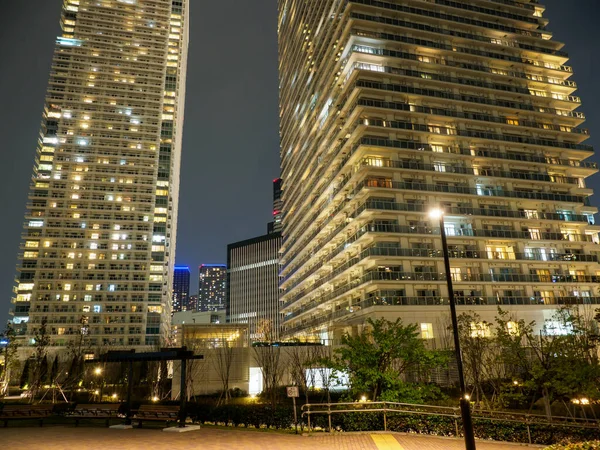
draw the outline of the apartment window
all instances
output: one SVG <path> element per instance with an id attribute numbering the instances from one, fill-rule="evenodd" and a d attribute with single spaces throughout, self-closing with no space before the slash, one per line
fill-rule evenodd
<path id="1" fill-rule="evenodd" d="M 519 325 L 518 323 L 513 321 L 509 321 L 506 325 L 508 334 L 514 336 L 519 334 Z"/>
<path id="2" fill-rule="evenodd" d="M 530 239 L 533 240 L 541 240 L 541 234 L 540 229 L 536 228 L 529 228 Z"/>
<path id="3" fill-rule="evenodd" d="M 433 324 L 431 323 L 422 323 L 420 324 L 421 330 L 421 335 L 422 339 L 426 339 L 427 340 L 432 339 L 434 338 L 433 331 Z"/>
<path id="4" fill-rule="evenodd" d="M 491 336 L 491 331 L 490 324 L 486 322 L 470 322 L 470 333 L 471 337 L 476 338 L 476 337 L 483 338 Z"/>
<path id="5" fill-rule="evenodd" d="M 544 327 L 544 334 L 552 336 L 561 336 L 570 334 L 573 330 L 572 325 L 561 321 L 551 320 L 546 320 Z"/>

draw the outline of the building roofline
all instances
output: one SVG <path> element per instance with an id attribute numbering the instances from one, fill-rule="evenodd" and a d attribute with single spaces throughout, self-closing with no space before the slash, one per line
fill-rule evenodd
<path id="1" fill-rule="evenodd" d="M 281 238 L 281 232 L 274 232 L 270 233 L 256 237 L 237 242 L 229 244 L 227 246 L 228 251 L 231 249 L 245 246 L 270 240 L 274 240 L 280 238 Z"/>

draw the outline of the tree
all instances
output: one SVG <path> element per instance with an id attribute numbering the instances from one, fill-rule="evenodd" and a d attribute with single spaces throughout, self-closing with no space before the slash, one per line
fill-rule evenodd
<path id="1" fill-rule="evenodd" d="M 92 351 L 87 338 L 89 330 L 88 325 L 88 319 L 86 316 L 82 316 L 79 321 L 80 323 L 80 332 L 67 342 L 67 355 L 71 361 L 68 372 L 68 375 L 65 381 L 66 387 L 71 390 L 71 397 L 74 390 L 78 388 L 83 382 L 85 375 L 84 355 L 87 353 L 91 353 Z"/>
<path id="2" fill-rule="evenodd" d="M 23 368 L 20 379 L 19 386 L 22 389 L 26 389 L 29 385 L 30 382 L 31 360 L 29 357 L 27 360 L 26 358 Z"/>
<path id="3" fill-rule="evenodd" d="M 48 380 L 49 370 L 48 357 L 49 356 L 45 355 L 40 365 L 39 374 L 39 380 L 41 385 L 45 384 Z"/>
<path id="4" fill-rule="evenodd" d="M 231 369 L 234 357 L 234 342 L 226 336 L 222 334 L 215 339 L 215 348 L 211 360 L 221 382 L 221 392 L 218 399 L 217 406 L 221 405 L 221 403 L 228 404 L 230 399 L 230 391 L 229 384 L 231 373 Z"/>
<path id="5" fill-rule="evenodd" d="M 490 380 L 491 369 L 490 364 L 495 364 L 494 359 L 490 357 L 493 353 L 494 344 L 489 333 L 492 324 L 481 320 L 481 317 L 475 313 L 463 313 L 458 316 L 458 329 L 465 380 L 467 386 L 471 385 L 476 405 L 479 405 L 483 401 L 489 409 L 490 403 L 487 398 L 485 393 L 484 386 L 485 382 Z"/>
<path id="6" fill-rule="evenodd" d="M 288 360 L 289 370 L 291 378 L 305 396 L 306 403 L 309 403 L 309 389 L 315 386 L 318 362 L 322 359 L 321 345 L 301 345 L 298 341 L 298 345 L 287 347 Z"/>
<path id="7" fill-rule="evenodd" d="M 40 327 L 34 330 L 34 344 L 33 373 L 32 371 L 33 379 L 31 389 L 31 400 L 32 402 L 43 381 L 42 375 L 46 375 L 42 371 L 45 363 L 47 375 L 47 351 L 50 341 L 50 337 L 47 331 L 47 320 L 44 316 L 41 321 Z"/>
<path id="8" fill-rule="evenodd" d="M 335 364 L 338 371 L 348 371 L 351 387 L 350 394 L 355 396 L 369 393 L 372 400 L 403 401 L 420 402 L 431 396 L 439 395 L 439 389 L 429 384 L 417 386 L 405 380 L 410 376 L 414 376 L 420 372 L 428 372 L 433 368 L 445 362 L 445 357 L 440 353 L 426 349 L 424 342 L 420 337 L 415 324 L 404 325 L 400 318 L 393 322 L 383 319 L 374 320 L 369 318 L 363 331 L 355 336 L 345 334 L 342 338 L 342 347 L 335 350 Z"/>
<path id="9" fill-rule="evenodd" d="M 8 323 L 2 335 L 2 340 L 6 341 L 4 348 L 2 352 L 4 357 L 4 365 L 0 377 L 0 398 L 7 394 L 11 379 L 11 373 L 15 370 L 18 363 L 18 360 L 16 356 L 18 348 L 18 344 L 16 338 L 16 334 L 10 322 Z"/>
<path id="10" fill-rule="evenodd" d="M 284 368 L 281 362 L 281 348 L 277 345 L 273 345 L 275 332 L 272 321 L 263 320 L 258 327 L 257 333 L 262 334 L 264 342 L 260 345 L 254 347 L 254 352 L 256 361 L 261 368 L 263 380 L 263 392 L 270 401 L 271 405 L 274 409 L 277 403 L 278 397 L 278 389 L 283 378 Z"/>
<path id="11" fill-rule="evenodd" d="M 49 380 L 51 385 L 52 385 L 56 384 L 56 380 L 58 376 L 59 365 L 58 356 L 59 355 L 56 355 L 53 361 L 50 371 L 50 375 Z"/>
<path id="12" fill-rule="evenodd" d="M 538 397 L 542 399 L 546 415 L 551 418 L 551 406 L 554 401 L 584 396 L 594 399 L 600 398 L 598 386 L 600 379 L 600 370 L 596 337 L 597 328 L 591 319 L 587 319 L 577 308 L 568 308 L 564 307 L 557 310 L 551 319 L 544 324 L 538 334 L 534 330 L 536 322 L 526 323 L 522 320 L 516 320 L 500 309 L 497 319 L 496 342 L 502 350 L 501 358 L 506 368 L 507 382 L 521 385 L 532 397 L 532 405 Z"/>

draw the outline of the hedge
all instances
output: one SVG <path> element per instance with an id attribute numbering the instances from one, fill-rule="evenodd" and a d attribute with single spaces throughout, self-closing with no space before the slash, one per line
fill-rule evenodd
<path id="1" fill-rule="evenodd" d="M 566 444 L 559 444 L 548 447 L 544 450 L 600 450 L 600 441 L 591 441 L 587 442 L 576 443 Z"/>
<path id="2" fill-rule="evenodd" d="M 473 424 L 476 437 L 480 439 L 511 442 L 528 443 L 531 434 L 531 443 L 545 445 L 569 441 L 582 441 L 600 439 L 600 428 L 591 428 L 563 426 L 557 424 L 535 423 L 529 423 L 529 431 L 526 423 L 507 422 L 473 417 Z M 462 423 L 459 417 L 393 412 L 389 411 L 387 415 L 387 430 L 393 432 L 414 433 L 441 436 L 457 436 L 456 430 L 458 426 L 459 436 L 462 436 Z M 354 413 L 335 413 L 331 415 L 331 424 L 333 428 L 342 431 L 375 431 L 384 429 L 384 418 L 381 412 L 368 413 L 362 412 Z M 327 430 L 329 426 L 327 414 L 311 415 L 311 428 L 319 427 Z"/>

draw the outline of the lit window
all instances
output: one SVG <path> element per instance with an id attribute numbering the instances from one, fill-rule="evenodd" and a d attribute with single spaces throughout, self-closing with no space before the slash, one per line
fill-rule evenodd
<path id="1" fill-rule="evenodd" d="M 518 335 L 519 333 L 519 327 L 518 323 L 513 321 L 510 321 L 506 323 L 507 329 L 509 335 Z"/>
<path id="2" fill-rule="evenodd" d="M 470 331 L 471 331 L 470 335 L 474 338 L 478 337 L 482 338 L 491 336 L 491 331 L 490 324 L 486 322 L 471 322 L 470 327 Z"/>
<path id="3" fill-rule="evenodd" d="M 421 335 L 422 339 L 433 339 L 433 327 L 432 323 L 422 323 L 420 324 L 421 330 Z"/>

